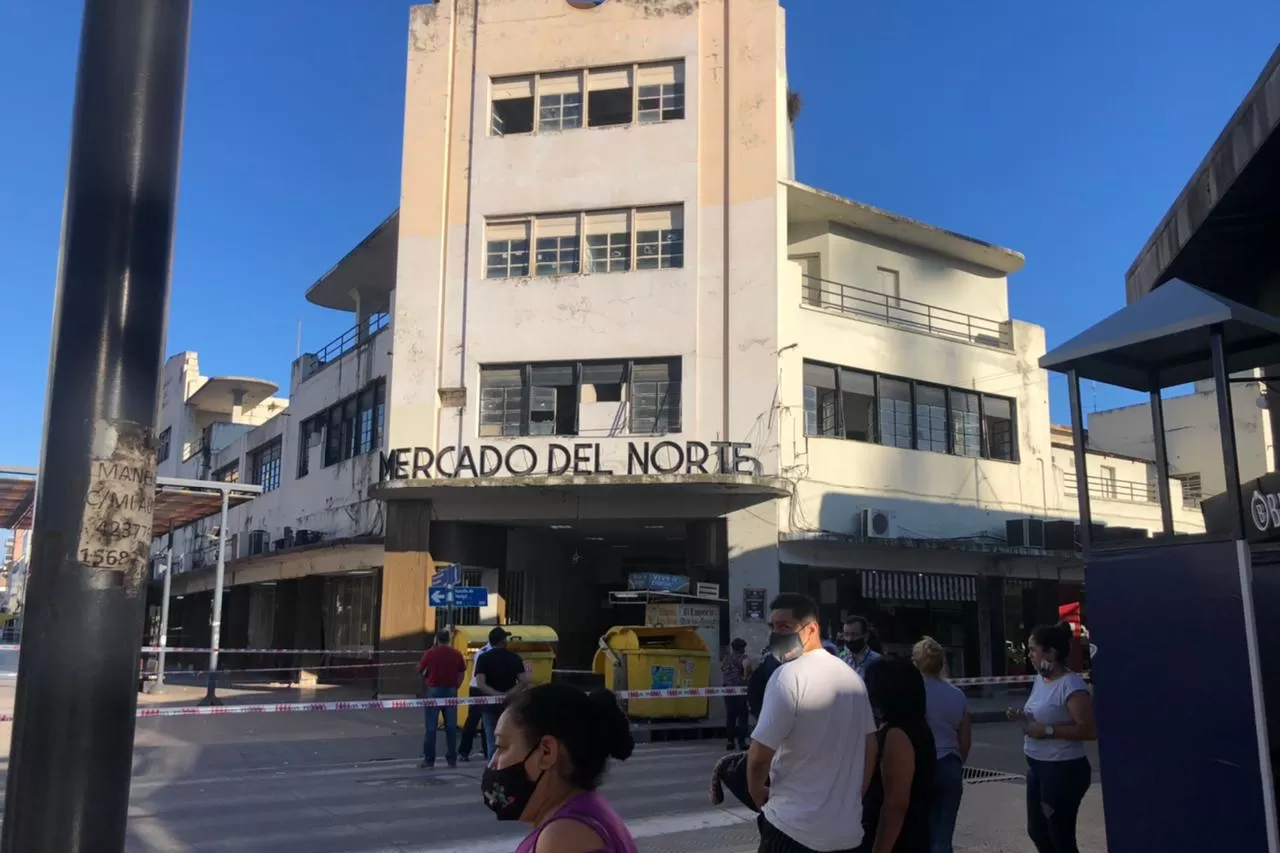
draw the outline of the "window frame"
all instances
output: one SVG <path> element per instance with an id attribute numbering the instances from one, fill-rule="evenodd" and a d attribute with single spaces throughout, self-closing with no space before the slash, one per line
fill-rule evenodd
<path id="1" fill-rule="evenodd" d="M 172 435 L 172 427 L 166 427 L 157 437 L 156 458 L 157 464 L 161 464 L 167 461 L 171 455 Z"/>
<path id="2" fill-rule="evenodd" d="M 683 361 L 681 356 L 659 357 L 572 360 L 513 363 L 508 362 L 480 365 L 478 385 L 481 403 L 477 408 L 476 434 L 482 438 L 541 438 L 580 437 L 582 394 L 585 366 L 608 365 L 622 365 L 623 371 L 619 385 L 623 387 L 622 398 L 615 405 L 626 406 L 628 435 L 661 435 L 681 433 L 683 410 Z M 572 370 L 573 406 L 572 432 L 561 432 L 553 427 L 551 432 L 532 432 L 533 396 L 533 372 L 535 368 L 566 368 Z M 663 412 L 667 413 L 665 431 L 637 431 L 633 425 L 637 395 L 634 376 L 635 366 L 661 363 L 668 365 L 667 380 L 640 380 L 646 382 L 665 382 L 669 386 L 663 400 L 668 401 L 656 409 L 655 423 L 661 421 Z M 520 419 L 516 432 L 506 432 L 508 421 L 505 417 L 498 425 L 500 432 L 484 432 L 485 428 L 496 426 L 484 422 L 484 396 L 486 391 L 502 389 L 504 393 L 503 413 L 510 410 L 505 401 L 512 385 L 485 386 L 485 374 L 491 371 L 519 371 Z M 558 407 L 551 423 L 559 422 Z M 670 402 L 673 389 L 674 385 L 674 407 Z M 558 385 L 549 387 L 561 388 L 570 386 Z"/>
<path id="3" fill-rule="evenodd" d="M 962 459 L 978 459 L 1017 464 L 1020 460 L 1018 441 L 1018 412 L 1016 399 L 975 389 L 957 388 L 940 383 L 887 374 L 811 359 L 803 359 L 802 368 L 809 365 L 834 371 L 835 422 L 831 433 L 810 432 L 809 388 L 813 387 L 802 376 L 803 426 L 805 438 L 829 438 L 878 445 L 884 447 L 949 455 Z M 871 434 L 866 441 L 848 437 L 845 421 L 843 370 L 875 379 L 874 417 L 871 426 Z M 883 441 L 881 420 L 882 380 L 906 383 L 909 390 L 911 447 L 904 447 Z M 917 385 L 945 391 L 946 435 L 946 451 L 920 446 Z M 977 399 L 980 449 L 977 457 L 957 452 L 955 411 L 953 397 L 958 394 L 970 395 Z M 1010 457 L 992 455 L 992 446 L 987 423 L 986 398 L 1007 402 L 1010 414 Z"/>
<path id="4" fill-rule="evenodd" d="M 382 376 L 303 420 L 299 427 L 299 442 L 296 478 L 301 479 L 310 473 L 308 453 L 309 435 L 320 434 L 321 453 L 319 468 L 322 470 L 355 458 L 380 451 L 385 438 L 386 378 Z M 366 435 L 365 414 L 369 416 Z M 353 416 L 348 418 L 348 410 L 353 410 Z"/>
<path id="5" fill-rule="evenodd" d="M 240 460 L 236 459 L 231 462 L 218 468 L 212 472 L 210 479 L 216 482 L 231 483 L 240 483 Z"/>
<path id="6" fill-rule="evenodd" d="M 688 116 L 687 60 L 684 56 L 665 59 L 555 70 L 490 77 L 488 93 L 488 136 L 497 138 L 613 128 L 650 126 L 685 120 Z M 591 73 L 616 72 L 624 69 L 629 71 L 631 110 L 630 121 L 622 123 L 592 125 L 589 120 Z M 526 79 L 531 80 L 533 118 L 531 131 L 507 133 L 500 129 L 494 105 L 508 98 L 494 98 L 495 87 Z M 542 78 L 578 75 L 578 122 L 576 126 L 565 127 L 563 121 L 564 93 L 551 93 L 548 98 L 560 94 L 560 120 L 544 127 L 542 117 Z M 641 85 L 640 78 L 644 71 L 665 67 L 672 67 L 674 82 Z M 641 119 L 641 100 L 651 100 L 657 98 L 657 118 Z M 640 90 L 656 88 L 660 91 L 656 95 L 650 94 L 642 98 Z M 645 114 L 650 115 L 656 110 L 648 109 Z M 669 98 L 672 106 L 665 106 Z"/>
<path id="7" fill-rule="evenodd" d="M 484 224 L 482 278 L 486 281 L 498 281 L 575 276 L 609 275 L 632 272 L 658 272 L 684 269 L 687 255 L 685 216 L 685 202 L 678 202 L 518 215 L 500 215 L 486 218 Z M 627 256 L 624 262 L 616 263 L 609 257 L 603 270 L 595 270 L 591 252 L 590 237 L 602 236 L 587 231 L 592 216 L 624 213 L 627 217 Z M 669 210 L 673 224 L 678 221 L 679 227 L 658 230 L 646 229 L 645 234 L 654 233 L 658 235 L 656 243 L 640 243 L 637 223 L 645 214 Z M 566 237 L 540 238 L 538 228 L 539 220 L 565 220 L 572 217 L 577 221 L 575 238 Z M 501 228 L 523 224 L 528 237 L 524 240 L 490 240 L 490 228 Z M 539 268 L 554 265 L 539 261 L 538 254 L 555 251 L 557 259 L 554 272 L 541 272 Z M 525 264 L 513 264 L 511 258 L 516 252 L 511 246 L 524 242 Z M 558 241 L 556 248 L 539 249 L 538 244 L 541 239 L 554 239 Z M 657 245 L 657 253 L 641 255 L 640 245 Z M 505 264 L 491 266 L 494 256 L 504 256 Z M 494 243 L 506 243 L 506 250 L 493 251 Z M 603 236 L 611 238 L 623 232 L 609 232 Z M 565 251 L 572 255 L 572 261 L 563 260 Z M 574 239 L 571 250 L 563 241 Z M 612 250 L 611 239 L 605 247 Z M 566 263 L 573 268 L 564 271 Z M 678 253 L 671 250 L 678 245 Z"/>
<path id="8" fill-rule="evenodd" d="M 263 494 L 279 489 L 282 483 L 283 437 L 277 436 L 253 448 L 248 454 L 251 483 L 262 487 Z M 264 476 L 263 468 L 264 460 L 269 467 Z"/>

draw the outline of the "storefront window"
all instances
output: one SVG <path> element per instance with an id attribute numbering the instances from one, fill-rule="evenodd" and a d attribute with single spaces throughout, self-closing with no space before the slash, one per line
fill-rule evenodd
<path id="1" fill-rule="evenodd" d="M 371 574 L 325 578 L 325 596 L 326 606 L 324 632 L 326 649 L 357 650 L 371 652 L 376 641 L 374 630 L 378 601 L 377 575 Z"/>

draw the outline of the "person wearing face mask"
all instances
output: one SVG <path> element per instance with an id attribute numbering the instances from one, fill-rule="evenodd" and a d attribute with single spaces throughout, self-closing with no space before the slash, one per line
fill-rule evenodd
<path id="1" fill-rule="evenodd" d="M 865 617 L 854 615 L 845 620 L 843 627 L 843 636 L 845 643 L 845 650 L 841 657 L 844 662 L 854 669 L 860 677 L 865 678 L 867 666 L 882 656 L 870 647 L 871 633 L 868 621 Z"/>
<path id="2" fill-rule="evenodd" d="M 589 694 L 569 685 L 550 683 L 523 689 L 512 695 L 495 728 L 495 750 L 481 777 L 483 802 L 502 821 L 524 821 L 535 828 L 516 848 L 516 853 L 637 853 L 636 845 L 623 822 L 597 791 L 610 757 L 626 761 L 634 747 L 630 724 L 611 691 L 599 690 Z"/>
<path id="3" fill-rule="evenodd" d="M 1024 733 L 1024 750 L 1028 763 L 1026 791 L 1028 834 L 1038 853 L 1077 853 L 1076 824 L 1080 805 L 1091 783 L 1092 769 L 1083 744 L 1096 738 L 1092 697 L 1083 678 L 1066 668 L 1072 641 L 1071 627 L 1065 623 L 1054 626 L 1036 627 L 1027 643 L 1031 661 L 1037 672 L 1030 696 L 1022 709 L 1009 708 L 1008 719 L 1021 722 Z"/>
<path id="4" fill-rule="evenodd" d="M 815 602 L 800 594 L 781 594 L 772 602 L 770 617 L 770 653 L 783 664 L 770 676 L 747 758 L 747 780 L 750 799 L 762 808 L 757 820 L 760 836 L 759 853 L 827 853 L 856 850 L 863 841 L 862 800 L 876 765 L 876 727 L 865 685 L 854 670 L 823 649 Z"/>

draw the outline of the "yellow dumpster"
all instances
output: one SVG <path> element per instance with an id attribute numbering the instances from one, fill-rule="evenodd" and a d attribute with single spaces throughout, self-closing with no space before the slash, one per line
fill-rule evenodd
<path id="1" fill-rule="evenodd" d="M 663 627 L 614 626 L 601 639 L 593 663 L 593 671 L 604 677 L 606 687 L 615 691 L 696 688 L 709 686 L 711 654 L 695 628 L 678 626 Z M 700 719 L 708 716 L 708 699 L 704 697 L 629 700 L 624 704 L 630 717 L 642 719 Z"/>
<path id="2" fill-rule="evenodd" d="M 507 642 L 507 648 L 519 655 L 523 659 L 530 684 L 542 684 L 551 682 L 558 639 L 556 632 L 548 626 L 530 625 L 505 625 L 501 627 L 511 635 Z M 452 646 L 462 652 L 467 663 L 467 670 L 459 695 L 464 697 L 470 695 L 470 683 L 474 673 L 475 656 L 489 641 L 489 634 L 496 625 L 470 625 L 453 627 Z M 458 721 L 460 725 L 465 722 L 471 706 L 461 706 L 458 713 Z"/>

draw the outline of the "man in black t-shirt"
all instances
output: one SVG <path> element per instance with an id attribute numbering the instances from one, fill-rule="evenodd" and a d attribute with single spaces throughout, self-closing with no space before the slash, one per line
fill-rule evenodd
<path id="1" fill-rule="evenodd" d="M 475 667 L 475 686 L 472 692 L 477 695 L 502 696 L 529 681 L 523 659 L 507 647 L 507 640 L 511 635 L 500 627 L 494 627 L 489 634 L 490 649 L 477 660 Z M 501 705 L 480 705 L 486 741 L 486 759 L 492 759 L 494 747 L 494 729 L 503 709 Z"/>

